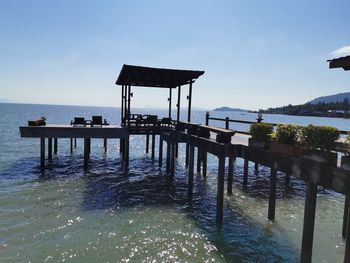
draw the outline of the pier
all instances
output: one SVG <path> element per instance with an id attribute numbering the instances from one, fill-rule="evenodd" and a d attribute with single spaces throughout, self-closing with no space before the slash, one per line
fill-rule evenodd
<path id="1" fill-rule="evenodd" d="M 259 164 L 270 168 L 268 207 L 268 220 L 274 221 L 279 218 L 276 214 L 276 188 L 277 172 L 283 172 L 286 176 L 286 183 L 293 176 L 305 181 L 307 188 L 304 211 L 304 224 L 301 245 L 301 262 L 311 262 L 312 258 L 313 238 L 318 185 L 345 195 L 344 213 L 342 233 L 346 243 L 344 262 L 350 262 L 350 228 L 349 224 L 350 208 L 350 171 L 342 165 L 336 166 L 318 162 L 302 156 L 289 156 L 271 151 L 266 149 L 253 147 L 248 144 L 248 132 L 231 129 L 230 124 L 235 122 L 249 124 L 253 122 L 236 120 L 212 118 L 207 114 L 205 124 L 191 123 L 192 88 L 195 80 L 205 73 L 201 71 L 164 69 L 124 65 L 116 82 L 121 88 L 121 126 L 108 126 L 94 127 L 88 126 L 78 127 L 71 125 L 49 125 L 34 127 L 24 126 L 20 127 L 21 137 L 40 138 L 40 167 L 45 170 L 45 143 L 48 142 L 48 159 L 52 157 L 52 140 L 57 153 L 57 140 L 61 138 L 71 138 L 71 148 L 75 138 L 84 138 L 84 166 L 88 169 L 91 139 L 96 138 L 105 139 L 105 149 L 107 145 L 107 139 L 120 139 L 120 153 L 123 160 L 123 164 L 127 169 L 129 162 L 129 146 L 130 136 L 145 136 L 146 140 L 145 150 L 147 154 L 151 147 L 151 158 L 156 159 L 155 141 L 159 139 L 158 163 L 162 168 L 165 160 L 165 169 L 167 176 L 173 176 L 176 169 L 176 164 L 175 160 L 178 156 L 179 144 L 185 144 L 186 165 L 188 169 L 188 197 L 192 197 L 195 170 L 205 179 L 207 175 L 207 159 L 208 153 L 217 157 L 218 168 L 216 190 L 216 222 L 219 227 L 225 223 L 223 219 L 225 186 L 225 177 L 227 182 L 227 195 L 232 194 L 234 159 L 239 158 L 244 159 L 243 185 L 247 185 L 249 179 L 248 168 L 249 162 L 254 162 L 257 170 Z M 156 115 L 144 115 L 131 112 L 131 103 L 134 87 L 149 87 L 164 88 L 169 90 L 168 105 L 170 114 L 166 117 L 160 118 Z M 181 92 L 187 92 L 187 122 L 180 121 Z M 176 117 L 172 117 L 172 107 L 173 95 L 177 90 Z M 223 121 L 224 127 L 215 127 L 210 125 L 210 120 Z M 225 168 L 228 164 L 228 174 L 225 176 Z M 163 153 L 166 146 L 166 155 L 163 159 Z"/>

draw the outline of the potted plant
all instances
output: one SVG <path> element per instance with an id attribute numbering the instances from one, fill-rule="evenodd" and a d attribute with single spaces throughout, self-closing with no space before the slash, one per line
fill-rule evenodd
<path id="1" fill-rule="evenodd" d="M 273 126 L 272 124 L 262 123 L 252 123 L 250 127 L 250 132 L 251 138 L 249 138 L 249 145 L 250 147 L 263 148 L 268 148 L 270 140 L 270 135 L 273 131 Z"/>
<path id="2" fill-rule="evenodd" d="M 327 163 L 336 166 L 337 162 L 337 153 L 331 151 L 335 149 L 336 140 L 338 140 L 340 135 L 339 130 L 333 127 L 327 126 L 319 126 L 309 125 L 301 129 L 301 140 L 306 147 L 307 151 L 304 157 L 311 159 L 318 162 Z"/>
<path id="3" fill-rule="evenodd" d="M 271 151 L 277 152 L 280 153 L 291 156 L 298 156 L 302 154 L 302 148 L 299 142 L 300 131 L 301 127 L 297 125 L 289 124 L 278 124 L 276 130 L 272 136 L 271 147 Z"/>

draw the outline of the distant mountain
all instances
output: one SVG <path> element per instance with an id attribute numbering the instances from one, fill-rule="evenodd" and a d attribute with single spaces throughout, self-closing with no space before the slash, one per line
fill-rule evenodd
<path id="1" fill-rule="evenodd" d="M 237 108 L 231 108 L 226 106 L 224 107 L 215 108 L 213 111 L 228 111 L 243 112 L 248 112 L 248 110 Z"/>
<path id="2" fill-rule="evenodd" d="M 317 104 L 322 102 L 326 103 L 339 102 L 343 102 L 346 97 L 350 102 L 350 92 L 344 92 L 346 93 L 341 93 L 333 95 L 319 97 L 312 100 L 308 103 L 315 104 Z"/>

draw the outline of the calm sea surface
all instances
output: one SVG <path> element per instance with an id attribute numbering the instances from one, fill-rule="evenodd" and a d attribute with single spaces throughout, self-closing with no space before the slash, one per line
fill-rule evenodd
<path id="1" fill-rule="evenodd" d="M 109 140 L 108 145 L 108 154 L 103 154 L 103 140 L 92 140 L 91 164 L 89 170 L 84 170 L 82 141 L 78 140 L 78 147 L 72 155 L 69 150 L 69 140 L 59 139 L 58 152 L 43 174 L 39 169 L 39 139 L 20 138 L 18 127 L 37 117 L 45 116 L 48 123 L 69 123 L 74 116 L 89 118 L 93 115 L 101 115 L 113 124 L 119 124 L 119 108 L 61 106 L 12 104 L 0 104 L 0 262 L 299 262 L 303 217 L 305 184 L 293 178 L 288 189 L 284 185 L 284 174 L 278 174 L 276 221 L 271 224 L 267 219 L 268 185 L 269 168 L 261 167 L 258 175 L 254 175 L 254 167 L 251 163 L 247 192 L 242 187 L 242 161 L 238 158 L 235 164 L 235 177 L 232 197 L 225 194 L 224 211 L 224 223 L 221 230 L 215 227 L 217 157 L 209 155 L 207 180 L 203 180 L 196 175 L 193 200 L 187 199 L 187 173 L 184 163 L 184 149 L 181 145 L 175 177 L 171 179 L 159 168 L 157 160 L 152 161 L 149 155 L 145 155 L 145 138 L 141 136 L 131 137 L 130 168 L 127 174 L 121 170 L 117 140 Z M 314 262 L 342 262 L 344 253 L 344 242 L 341 237 L 342 219 L 344 197 L 331 191 L 320 189 L 318 195 L 313 258 Z M 341 129 L 350 130 L 350 120 L 327 118 L 301 117 L 277 115 L 263 115 L 266 122 L 331 125 Z M 256 115 L 213 111 L 212 116 L 255 121 Z M 204 123 L 205 111 L 193 111 L 192 122 Z M 134 113 L 155 113 L 162 117 L 167 114 L 167 110 L 153 110 L 139 109 Z M 249 129 L 243 125 L 232 125 L 237 129 Z M 223 123 L 210 123 L 223 127 Z"/>

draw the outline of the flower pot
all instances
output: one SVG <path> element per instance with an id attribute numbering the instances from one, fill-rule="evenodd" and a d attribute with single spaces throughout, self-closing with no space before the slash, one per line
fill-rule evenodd
<path id="1" fill-rule="evenodd" d="M 312 160 L 316 162 L 323 163 L 325 163 L 332 166 L 336 166 L 337 164 L 337 153 L 329 151 L 323 151 L 314 149 L 307 152 L 307 153 L 303 155 L 304 158 Z"/>
<path id="2" fill-rule="evenodd" d="M 266 149 L 268 148 L 268 144 L 264 141 L 258 141 L 252 138 L 249 138 L 248 141 L 248 146 L 253 148 Z"/>
<path id="3" fill-rule="evenodd" d="M 274 142 L 272 142 L 271 145 L 271 151 L 283 154 L 289 156 L 299 156 L 303 154 L 303 148 L 302 148 L 298 145 L 290 145 Z"/>
<path id="4" fill-rule="evenodd" d="M 342 156 L 341 159 L 341 168 L 345 170 L 350 170 L 350 156 Z"/>

